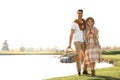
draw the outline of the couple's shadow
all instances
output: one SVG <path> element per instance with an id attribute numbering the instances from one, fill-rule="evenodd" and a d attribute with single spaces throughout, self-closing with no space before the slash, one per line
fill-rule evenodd
<path id="1" fill-rule="evenodd" d="M 92 77 L 89 79 L 86 80 L 120 80 L 120 78 L 118 78 L 107 76 L 98 76 L 100 75 L 96 76 L 92 78 Z"/>

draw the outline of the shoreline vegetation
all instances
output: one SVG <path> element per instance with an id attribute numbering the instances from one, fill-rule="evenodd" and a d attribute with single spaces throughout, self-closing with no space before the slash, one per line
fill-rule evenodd
<path id="1" fill-rule="evenodd" d="M 65 53 L 65 51 L 60 51 L 62 52 L 58 51 L 60 52 L 56 51 L 0 51 L 0 55 L 61 55 Z M 111 51 L 105 50 L 103 50 L 102 53 L 104 55 L 111 55 L 120 54 L 120 50 L 113 51 L 115 50 L 112 51 L 110 50 Z M 74 51 L 73 51 L 74 53 L 76 52 Z"/>
<path id="2" fill-rule="evenodd" d="M 0 55 L 60 55 L 65 54 L 65 51 L 60 51 L 62 52 L 58 51 L 60 52 L 56 51 L 0 51 Z M 115 50 L 111 51 L 110 49 L 110 51 L 106 50 L 103 50 L 102 53 L 104 55 L 113 55 L 120 54 L 120 50 L 116 50 L 115 52 Z M 73 51 L 74 53 L 76 52 L 74 51 Z"/>
<path id="3" fill-rule="evenodd" d="M 28 51 L 21 52 L 19 51 L 0 51 L 0 55 L 61 55 L 65 52 L 59 52 L 47 51 L 36 52 Z"/>

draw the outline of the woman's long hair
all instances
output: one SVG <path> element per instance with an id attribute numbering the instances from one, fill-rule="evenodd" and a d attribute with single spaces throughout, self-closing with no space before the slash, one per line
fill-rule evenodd
<path id="1" fill-rule="evenodd" d="M 94 18 L 90 17 L 89 16 L 86 20 L 86 25 L 88 28 L 88 23 L 87 25 L 88 20 L 92 20 L 93 22 L 93 26 L 95 23 L 95 22 Z"/>

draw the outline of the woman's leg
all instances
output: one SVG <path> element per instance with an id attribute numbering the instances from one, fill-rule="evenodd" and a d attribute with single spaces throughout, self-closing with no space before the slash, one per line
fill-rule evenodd
<path id="1" fill-rule="evenodd" d="M 93 62 L 90 64 L 91 68 L 91 76 L 95 76 L 95 62 Z"/>
<path id="2" fill-rule="evenodd" d="M 85 57 L 85 53 L 86 47 L 85 43 L 83 43 L 82 48 L 84 56 L 83 59 L 83 63 L 82 61 L 83 65 L 83 74 L 87 74 L 88 75 L 89 74 L 87 70 L 88 65 L 86 64 Z"/>

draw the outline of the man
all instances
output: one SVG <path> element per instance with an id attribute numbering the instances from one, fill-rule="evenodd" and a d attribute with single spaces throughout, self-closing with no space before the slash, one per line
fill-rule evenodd
<path id="1" fill-rule="evenodd" d="M 85 27 L 86 29 L 85 25 L 85 21 L 86 20 L 82 19 L 83 15 L 83 10 L 79 9 L 77 12 L 78 17 L 79 18 L 73 21 L 70 35 L 69 40 L 69 44 L 68 48 L 71 48 L 71 45 L 73 38 L 74 35 L 74 43 L 77 55 L 78 55 L 77 58 L 76 64 L 79 77 L 81 74 L 81 65 L 84 61 L 84 56 L 83 58 L 85 50 L 85 45 L 83 37 L 84 34 L 83 34 Z M 83 74 L 88 74 L 87 70 L 87 66 L 85 63 L 83 69 Z"/>

